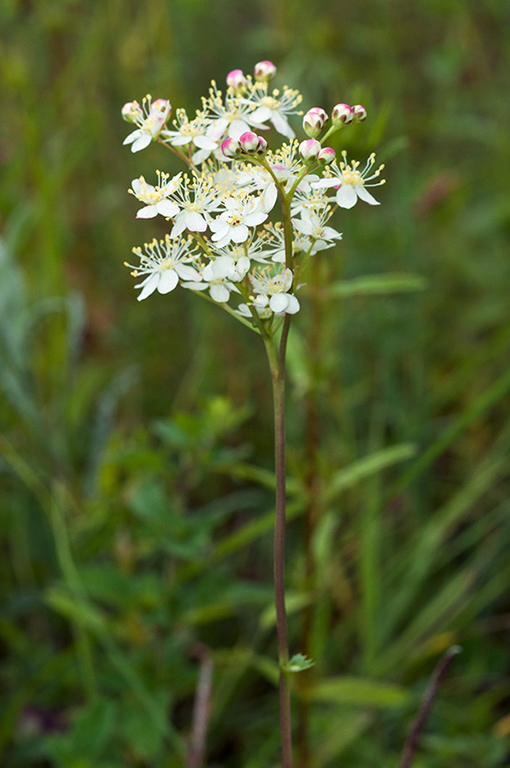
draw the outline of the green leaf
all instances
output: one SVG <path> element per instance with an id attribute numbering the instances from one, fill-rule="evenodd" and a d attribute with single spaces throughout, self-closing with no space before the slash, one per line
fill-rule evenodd
<path id="1" fill-rule="evenodd" d="M 117 708 L 117 704 L 104 698 L 89 705 L 82 710 L 76 719 L 69 735 L 69 741 L 74 755 L 94 758 L 99 757 L 104 746 L 113 735 L 115 724 Z"/>
<path id="2" fill-rule="evenodd" d="M 91 605 L 72 596 L 63 589 L 58 587 L 48 589 L 45 595 L 45 599 L 48 605 L 71 621 L 75 622 L 84 627 L 95 632 L 104 631 L 104 619 L 100 612 Z"/>
<path id="3" fill-rule="evenodd" d="M 330 297 L 350 297 L 368 295 L 383 295 L 387 294 L 422 290 L 426 287 L 427 281 L 423 278 L 417 275 L 401 273 L 392 273 L 381 275 L 370 275 L 334 283 L 330 287 L 328 293 Z"/>
<path id="4" fill-rule="evenodd" d="M 330 501 L 343 491 L 355 485 L 359 482 L 393 465 L 413 457 L 417 451 L 413 444 L 406 443 L 383 449 L 354 462 L 349 466 L 333 474 L 325 493 L 326 499 Z"/>
<path id="5" fill-rule="evenodd" d="M 392 684 L 370 679 L 346 676 L 325 679 L 304 690 L 303 695 L 311 701 L 328 702 L 339 704 L 353 704 L 371 707 L 384 707 L 402 706 L 406 704 L 410 697 L 408 692 L 402 687 Z"/>
<path id="6" fill-rule="evenodd" d="M 288 672 L 295 673 L 303 671 L 309 669 L 315 665 L 315 661 L 306 657 L 304 654 L 299 653 L 292 656 L 289 660 L 287 664 L 282 664 L 282 668 Z"/>

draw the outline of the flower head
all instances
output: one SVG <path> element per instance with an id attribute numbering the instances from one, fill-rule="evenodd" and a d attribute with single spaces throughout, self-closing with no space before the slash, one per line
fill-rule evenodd
<path id="1" fill-rule="evenodd" d="M 239 193 L 226 198 L 223 202 L 225 209 L 218 218 L 210 222 L 209 226 L 213 232 L 212 241 L 217 243 L 219 247 L 226 246 L 229 242 L 242 243 L 249 239 L 250 233 L 249 227 L 257 226 L 267 219 L 268 214 L 263 207 L 261 198 L 250 196 L 245 190 L 240 190 Z"/>
<path id="2" fill-rule="evenodd" d="M 250 275 L 250 280 L 255 295 L 252 303 L 254 306 L 264 308 L 268 306 L 275 314 L 295 314 L 300 308 L 299 302 L 295 296 L 289 292 L 291 288 L 293 280 L 293 275 L 292 270 L 286 268 L 273 274 L 266 270 Z"/>
<path id="3" fill-rule="evenodd" d="M 288 115 L 299 114 L 298 107 L 302 100 L 301 94 L 296 90 L 284 87 L 282 92 L 275 88 L 270 95 L 265 87 L 258 88 L 256 84 L 251 94 L 243 99 L 244 103 L 255 105 L 255 110 L 248 116 L 252 125 L 270 122 L 279 133 L 292 140 L 296 136 L 288 121 Z"/>
<path id="4" fill-rule="evenodd" d="M 144 207 L 139 210 L 136 215 L 137 218 L 152 218 L 160 214 L 168 218 L 174 217 L 179 211 L 179 206 L 175 203 L 170 201 L 168 197 L 175 192 L 181 181 L 181 172 L 168 181 L 168 174 L 163 174 L 157 170 L 159 184 L 155 186 L 148 184 L 142 176 L 132 181 L 132 190 L 129 191 L 141 202 L 144 203 Z"/>
<path id="5" fill-rule="evenodd" d="M 153 103 L 150 94 L 144 98 L 141 108 L 136 102 L 131 102 L 124 106 L 122 112 L 124 117 L 129 116 L 129 121 L 133 122 L 139 126 L 137 129 L 127 136 L 123 143 L 124 145 L 131 144 L 131 149 L 133 153 L 141 150 L 148 146 L 154 138 L 158 136 L 162 130 L 171 112 L 171 105 L 169 101 L 164 99 L 156 99 Z"/>
<path id="6" fill-rule="evenodd" d="M 384 184 L 384 179 L 373 183 L 372 180 L 379 177 L 385 165 L 382 165 L 371 174 L 375 161 L 375 153 L 371 154 L 362 170 L 358 170 L 360 165 L 359 161 L 352 161 L 351 164 L 347 163 L 347 156 L 344 150 L 342 154 L 344 161 L 338 165 L 334 163 L 329 166 L 328 171 L 332 175 L 312 184 L 318 188 L 328 188 L 333 187 L 337 190 L 336 195 L 336 201 L 339 206 L 345 208 L 352 208 L 359 198 L 371 205 L 380 205 L 367 189 L 368 186 L 376 186 Z"/>
<path id="7" fill-rule="evenodd" d="M 134 287 L 142 289 L 137 301 L 143 300 L 157 290 L 161 295 L 170 292 L 178 285 L 179 278 L 189 281 L 201 281 L 201 274 L 191 265 L 196 263 L 196 250 L 190 238 L 177 240 L 173 240 L 167 235 L 164 240 L 155 240 L 144 245 L 144 251 L 140 248 L 134 248 L 132 252 L 140 258 L 140 264 L 137 268 L 127 263 L 125 264 L 133 270 L 132 275 L 136 277 L 145 276 L 143 280 Z"/>

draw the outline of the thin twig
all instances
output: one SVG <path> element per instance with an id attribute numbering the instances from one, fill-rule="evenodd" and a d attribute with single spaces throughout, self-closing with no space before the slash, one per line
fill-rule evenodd
<path id="1" fill-rule="evenodd" d="M 187 768 L 201 768 L 204 762 L 206 747 L 207 732 L 210 715 L 213 664 L 208 649 L 200 644 L 194 644 L 191 650 L 194 656 L 198 657 L 200 664 L 199 677 L 195 697 L 193 712 L 192 729 L 187 760 Z"/>
<path id="2" fill-rule="evenodd" d="M 413 723 L 406 743 L 403 750 L 400 768 L 409 768 L 412 764 L 418 745 L 419 740 L 424 728 L 440 686 L 454 657 L 462 651 L 461 646 L 455 645 L 448 649 L 436 665 L 422 700 L 421 706 L 417 716 Z"/>

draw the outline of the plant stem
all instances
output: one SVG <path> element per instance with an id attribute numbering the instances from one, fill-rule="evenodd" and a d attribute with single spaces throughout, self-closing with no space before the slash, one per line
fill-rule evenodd
<path id="1" fill-rule="evenodd" d="M 410 768 L 413 762 L 418 745 L 419 740 L 424 728 L 440 686 L 447 672 L 450 665 L 454 658 L 461 650 L 460 646 L 454 645 L 448 649 L 436 665 L 424 695 L 418 715 L 413 723 L 406 743 L 403 750 L 400 768 Z"/>
<path id="2" fill-rule="evenodd" d="M 274 579 L 276 618 L 279 664 L 280 668 L 279 679 L 281 745 L 282 757 L 282 768 L 292 768 L 292 747 L 289 674 L 285 668 L 289 659 L 286 611 L 285 604 L 285 544 L 286 496 L 285 433 L 285 355 L 291 317 L 286 314 L 280 340 L 278 355 L 271 339 L 265 339 L 272 378 L 275 434 L 275 464 L 276 486 L 274 544 Z"/>

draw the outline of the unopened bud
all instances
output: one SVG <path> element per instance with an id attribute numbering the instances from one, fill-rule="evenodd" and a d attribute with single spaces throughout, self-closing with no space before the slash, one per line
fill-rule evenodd
<path id="1" fill-rule="evenodd" d="M 242 90 L 247 83 L 247 80 L 243 72 L 239 69 L 235 69 L 228 73 L 226 80 L 228 86 L 232 88 L 237 91 Z"/>
<path id="2" fill-rule="evenodd" d="M 254 74 L 255 80 L 260 81 L 268 81 L 272 79 L 275 75 L 277 70 L 275 65 L 271 61 L 265 60 L 256 64 L 254 68 Z"/>
<path id="3" fill-rule="evenodd" d="M 156 136 L 163 127 L 171 112 L 171 105 L 169 100 L 163 99 L 156 99 L 151 106 L 149 118 L 152 120 L 152 126 L 151 131 L 153 136 Z"/>
<path id="4" fill-rule="evenodd" d="M 354 105 L 352 108 L 354 114 L 354 118 L 359 122 L 361 122 L 365 120 L 367 116 L 367 112 L 363 105 Z"/>
<path id="5" fill-rule="evenodd" d="M 123 119 L 127 121 L 132 123 L 136 122 L 137 118 L 143 118 L 143 112 L 141 106 L 135 101 L 125 103 L 121 111 Z"/>
<path id="6" fill-rule="evenodd" d="M 320 152 L 321 148 L 320 142 L 312 138 L 300 142 L 299 151 L 301 156 L 303 160 L 308 161 L 315 160 Z"/>
<path id="7" fill-rule="evenodd" d="M 323 147 L 319 152 L 317 158 L 320 162 L 326 164 L 330 164 L 335 159 L 336 155 L 335 150 L 329 147 Z"/>
<path id="8" fill-rule="evenodd" d="M 332 113 L 332 120 L 334 125 L 346 124 L 351 122 L 354 116 L 352 108 L 348 105 L 343 103 L 339 103 L 333 108 Z"/>
<path id="9" fill-rule="evenodd" d="M 239 138 L 239 143 L 242 151 L 246 153 L 253 153 L 259 150 L 259 136 L 253 132 L 249 131 L 245 131 Z"/>
<path id="10" fill-rule="evenodd" d="M 324 124 L 329 120 L 328 114 L 326 112 L 323 108 L 319 107 L 314 107 L 307 111 L 310 113 L 314 113 L 320 116 Z"/>
<path id="11" fill-rule="evenodd" d="M 231 138 L 227 138 L 222 142 L 221 147 L 222 153 L 228 158 L 232 158 L 236 156 L 241 153 L 241 148 L 239 142 L 235 139 Z"/>
<path id="12" fill-rule="evenodd" d="M 259 136 L 258 141 L 259 145 L 257 150 L 257 154 L 262 155 L 263 155 L 267 152 L 268 146 L 268 142 L 263 137 Z"/>
<path id="13" fill-rule="evenodd" d="M 322 118 L 318 113 L 312 111 L 308 111 L 305 115 L 303 119 L 303 128 L 305 132 L 310 138 L 315 139 L 320 133 L 324 125 L 324 122 Z"/>

